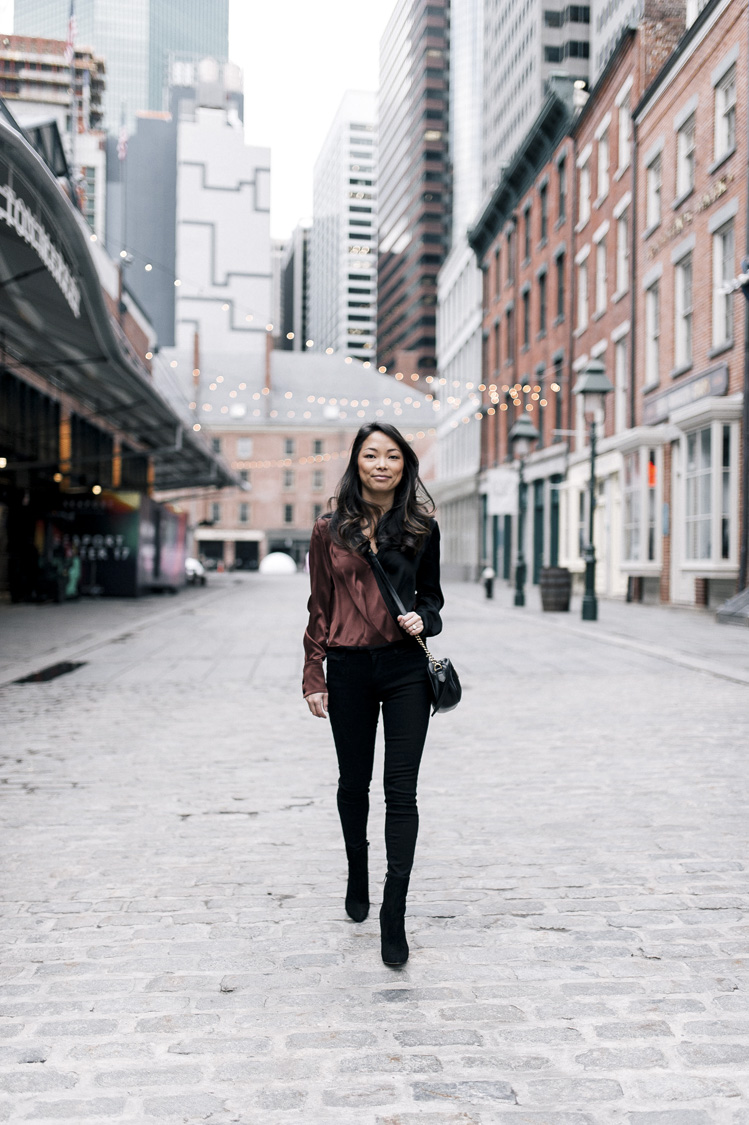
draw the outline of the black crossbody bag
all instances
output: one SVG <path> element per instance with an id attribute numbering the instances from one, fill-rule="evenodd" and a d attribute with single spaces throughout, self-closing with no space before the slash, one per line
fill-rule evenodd
<path id="1" fill-rule="evenodd" d="M 462 689 L 456 669 L 448 658 L 439 659 L 433 656 L 422 639 L 416 634 L 414 638 L 424 651 L 428 662 L 428 674 L 433 700 L 433 709 L 432 714 L 449 712 L 457 706 L 462 696 Z M 369 554 L 372 564 L 376 567 L 400 614 L 404 616 L 407 612 L 395 588 L 386 573 L 376 554 L 370 550 Z"/>

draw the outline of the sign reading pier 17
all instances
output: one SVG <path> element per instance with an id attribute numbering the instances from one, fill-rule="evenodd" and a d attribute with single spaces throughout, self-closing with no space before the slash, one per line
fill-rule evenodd
<path id="1" fill-rule="evenodd" d="M 0 186 L 0 220 L 12 229 L 36 252 L 62 292 L 75 317 L 80 318 L 81 295 L 79 287 L 61 252 L 57 247 L 41 222 L 35 218 L 27 204 L 16 193 L 8 183 Z"/>

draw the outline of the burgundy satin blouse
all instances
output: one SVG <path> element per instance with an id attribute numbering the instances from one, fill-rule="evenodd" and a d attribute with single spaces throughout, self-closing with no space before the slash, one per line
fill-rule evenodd
<path id="1" fill-rule="evenodd" d="M 303 695 L 327 691 L 322 664 L 328 647 L 374 647 L 404 640 L 404 635 L 389 611 L 380 592 L 372 569 L 365 557 L 335 545 L 329 535 L 329 521 L 322 519 L 316 522 L 311 535 L 309 558 L 311 592 L 308 607 L 310 616 L 304 639 L 305 660 L 303 682 Z"/>

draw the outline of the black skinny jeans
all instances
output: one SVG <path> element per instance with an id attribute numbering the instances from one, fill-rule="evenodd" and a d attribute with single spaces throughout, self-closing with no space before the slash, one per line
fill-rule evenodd
<path id="1" fill-rule="evenodd" d="M 365 843 L 369 808 L 369 790 L 372 777 L 377 725 L 382 705 L 385 740 L 384 789 L 386 806 L 385 835 L 388 873 L 408 877 L 412 868 L 419 823 L 416 795 L 419 768 L 428 726 L 431 703 L 425 656 L 414 641 L 404 641 L 376 649 L 330 649 L 327 656 L 328 707 L 339 765 L 338 807 L 345 843 L 354 848 Z"/>

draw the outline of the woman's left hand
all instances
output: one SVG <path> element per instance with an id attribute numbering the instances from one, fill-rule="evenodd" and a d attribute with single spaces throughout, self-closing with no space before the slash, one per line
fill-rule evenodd
<path id="1" fill-rule="evenodd" d="M 417 635 L 423 632 L 424 627 L 422 619 L 416 612 L 410 612 L 404 615 L 400 615 L 397 620 L 402 629 L 412 635 Z"/>

